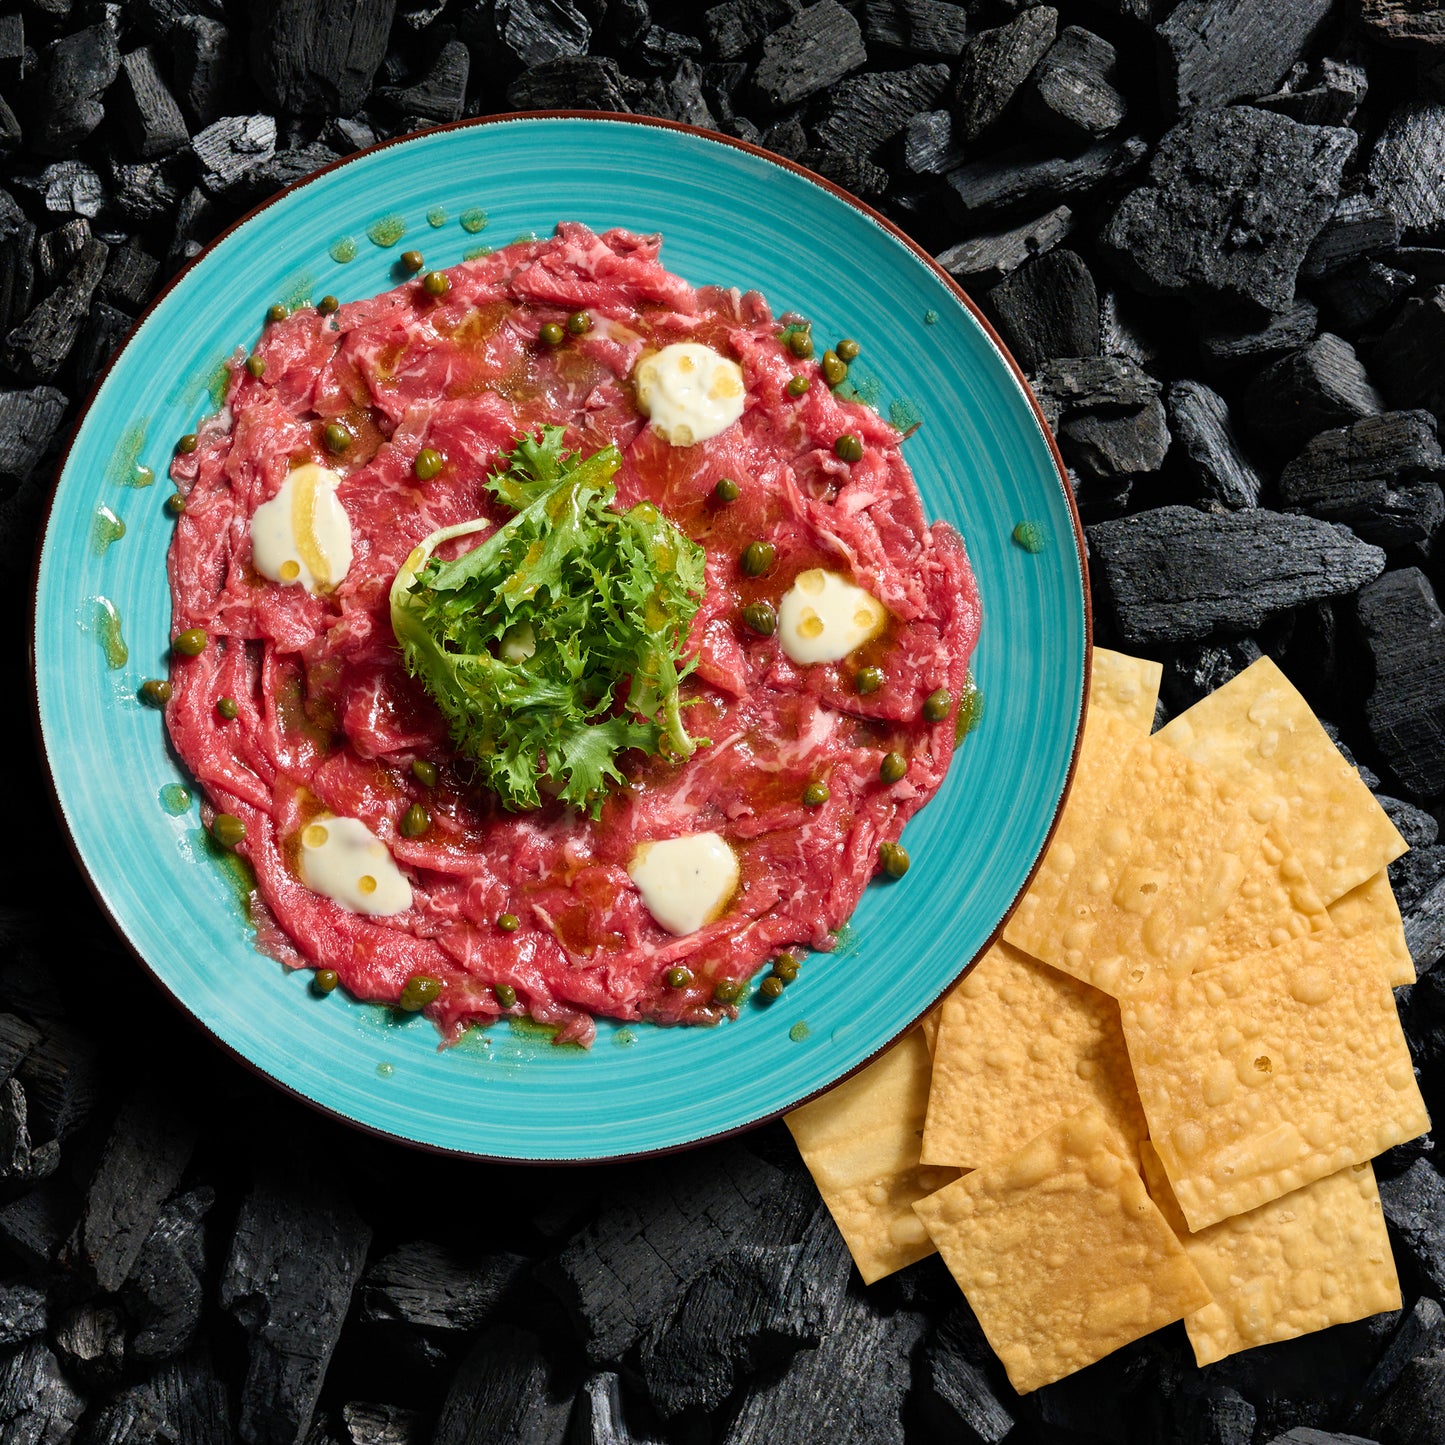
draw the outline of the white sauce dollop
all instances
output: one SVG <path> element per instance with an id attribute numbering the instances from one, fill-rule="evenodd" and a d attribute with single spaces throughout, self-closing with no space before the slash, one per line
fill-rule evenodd
<path id="1" fill-rule="evenodd" d="M 337 473 L 311 462 L 292 469 L 275 497 L 257 508 L 251 519 L 253 562 L 258 572 L 269 579 L 287 585 L 299 583 L 310 593 L 329 592 L 345 578 L 352 562 L 352 532 L 349 517 L 335 494 L 341 479 Z"/>
<path id="2" fill-rule="evenodd" d="M 637 845 L 627 870 L 646 907 L 661 927 L 676 935 L 692 934 L 719 916 L 737 888 L 740 874 L 737 859 L 724 838 L 711 831 Z"/>
<path id="3" fill-rule="evenodd" d="M 308 888 L 327 897 L 351 912 L 372 916 L 390 916 L 404 911 L 412 906 L 412 889 L 384 843 L 358 819 L 323 815 L 301 830 L 299 868 L 301 879 Z"/>
<path id="4" fill-rule="evenodd" d="M 672 446 L 687 447 L 716 436 L 739 420 L 745 404 L 745 387 L 740 366 L 701 343 L 673 343 L 640 358 L 633 372 L 638 403 L 659 435 Z"/>
<path id="5" fill-rule="evenodd" d="M 816 568 L 801 572 L 781 600 L 778 612 L 778 635 L 783 652 L 796 663 L 805 664 L 838 661 L 883 631 L 889 618 L 886 608 L 874 596 L 837 573 Z"/>

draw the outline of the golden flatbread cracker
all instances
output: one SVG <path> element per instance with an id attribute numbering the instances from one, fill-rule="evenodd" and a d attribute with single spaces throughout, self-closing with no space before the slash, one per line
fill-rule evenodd
<path id="1" fill-rule="evenodd" d="M 958 1176 L 956 1168 L 921 1167 L 919 1157 L 931 1068 L 925 1038 L 915 1029 L 855 1076 L 786 1116 L 785 1121 L 866 1283 L 871 1283 L 934 1252 L 934 1247 L 910 1205 Z"/>
<path id="2" fill-rule="evenodd" d="M 1291 938 L 1321 933 L 1331 928 L 1331 917 L 1279 827 L 1271 825 L 1250 869 L 1225 914 L 1214 923 L 1199 969 L 1277 947 Z"/>
<path id="3" fill-rule="evenodd" d="M 1228 781 L 1281 804 L 1277 822 L 1287 835 L 1324 903 L 1330 904 L 1407 850 L 1404 840 L 1359 777 L 1331 741 L 1303 698 L 1270 658 L 1262 658 L 1169 723 L 1155 736 Z"/>
<path id="4" fill-rule="evenodd" d="M 931 1057 L 935 1051 L 936 1041 L 943 1007 L 941 1003 L 922 1017 L 919 1027 Z"/>
<path id="5" fill-rule="evenodd" d="M 1162 676 L 1162 664 L 1095 646 L 1093 650 L 1090 689 L 1090 706 L 1103 709 L 1137 731 L 1147 734 L 1152 731 Z"/>
<path id="6" fill-rule="evenodd" d="M 1274 804 L 1226 795 L 1205 768 L 1104 713 L 1091 711 L 1084 744 L 1091 764 L 1077 810 L 1074 793 L 1037 876 L 1005 930 L 1004 939 L 1028 953 L 1116 997 L 1152 993 L 1167 980 L 1186 976 L 1204 963 L 1212 926 L 1226 914 L 1261 849 Z"/>
<path id="7" fill-rule="evenodd" d="M 1187 1254 L 1153 1202 L 1102 1113 L 1092 1107 L 1058 1123 L 1011 1156 L 965 1176 L 914 1206 L 969 1302 L 1016 1390 L 1024 1394 L 1069 1374 L 1208 1303 L 1209 1294 Z"/>
<path id="8" fill-rule="evenodd" d="M 1297 939 L 1265 953 L 1228 963 L 1168 985 L 1152 997 L 1122 1001 L 1121 1016 L 1130 1059 L 1153 1142 L 1191 1230 L 1252 1209 L 1427 1131 L 1429 1122 L 1391 993 L 1369 940 L 1343 938 L 1334 930 L 1316 939 Z"/>
<path id="9" fill-rule="evenodd" d="M 1416 973 L 1403 926 L 1402 918 L 1385 869 L 1381 870 L 1330 905 L 1328 912 L 1335 927 L 1347 938 L 1370 936 L 1382 960 L 1388 982 L 1395 988 L 1416 982 Z"/>
<path id="10" fill-rule="evenodd" d="M 1158 1156 L 1147 1140 L 1142 1146 L 1145 1178 L 1151 1196 L 1177 1234 L 1213 1297 L 1212 1302 L 1184 1318 L 1185 1327 L 1200 1367 L 1248 1348 L 1295 1337 L 1402 1307 L 1400 1290 L 1373 1170 L 1368 1162 L 1349 1166 L 1249 1212 L 1189 1235 Z"/>
<path id="11" fill-rule="evenodd" d="M 1005 943 L 995 944 L 943 1003 L 921 1153 L 924 1163 L 977 1168 L 1009 1155 L 1054 1124 L 1092 1104 L 1097 1105 L 1131 1156 L 1147 1131 L 1128 1060 L 1116 1000 L 1033 959 Z"/>

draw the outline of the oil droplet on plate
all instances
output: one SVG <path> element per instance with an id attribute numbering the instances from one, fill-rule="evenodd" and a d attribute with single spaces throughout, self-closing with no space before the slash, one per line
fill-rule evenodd
<path id="1" fill-rule="evenodd" d="M 384 1078 L 390 1078 L 394 1073 L 394 1066 L 391 1062 L 382 1061 L 376 1067 L 376 1072 L 379 1077 Z"/>
<path id="2" fill-rule="evenodd" d="M 172 816 L 180 816 L 188 812 L 191 802 L 191 794 L 183 785 L 176 783 L 164 785 L 159 791 L 159 799 L 164 810 Z"/>
<path id="3" fill-rule="evenodd" d="M 146 434 L 146 421 L 138 421 L 125 428 L 120 437 L 112 454 L 108 475 L 109 480 L 117 485 L 132 487 L 142 487 L 151 485 L 155 479 L 153 470 L 140 462 L 140 454 L 145 444 Z"/>
<path id="4" fill-rule="evenodd" d="M 936 325 L 939 319 L 939 313 L 935 310 L 931 308 L 924 313 L 923 321 L 925 325 L 931 326 Z"/>
<path id="5" fill-rule="evenodd" d="M 623 1028 L 618 1030 L 614 1037 L 614 1045 L 624 1048 L 634 1045 L 636 1041 L 636 1035 L 631 1029 Z"/>
<path id="6" fill-rule="evenodd" d="M 374 245 L 385 248 L 393 247 L 406 232 L 406 221 L 400 214 L 393 213 L 382 217 L 371 223 L 367 230 L 368 237 Z"/>
<path id="7" fill-rule="evenodd" d="M 810 1030 L 806 1022 L 800 1020 L 791 1026 L 788 1036 L 791 1041 L 798 1043 L 805 1041 L 810 1037 Z"/>
<path id="8" fill-rule="evenodd" d="M 448 218 L 444 208 L 437 206 L 429 209 L 426 214 L 426 219 L 429 226 L 435 229 L 445 225 Z"/>
<path id="9" fill-rule="evenodd" d="M 1025 520 L 1019 522 L 1013 530 L 1012 539 L 1024 552 L 1035 554 L 1043 551 L 1047 541 L 1045 531 L 1041 525 L 1033 521 Z"/>
<path id="10" fill-rule="evenodd" d="M 92 531 L 92 550 L 97 557 L 103 556 L 111 545 L 126 534 L 126 524 L 109 507 L 102 504 L 96 511 Z"/>
<path id="11" fill-rule="evenodd" d="M 488 220 L 486 212 L 479 208 L 470 208 L 462 212 L 459 219 L 463 229 L 470 234 L 477 234 L 486 227 Z"/>
<path id="12" fill-rule="evenodd" d="M 94 611 L 92 626 L 104 652 L 109 667 L 113 669 L 124 667 L 129 660 L 129 652 L 123 636 L 121 616 L 111 600 L 101 595 L 93 599 Z"/>
<path id="13" fill-rule="evenodd" d="M 982 718 L 984 709 L 984 695 L 978 687 L 971 669 L 966 672 L 963 686 L 961 690 L 956 721 L 955 738 L 956 744 L 977 727 Z"/>
<path id="14" fill-rule="evenodd" d="M 357 244 L 350 235 L 337 238 L 329 248 L 328 253 L 333 261 L 339 264 L 346 264 L 354 260 L 357 253 Z"/>
<path id="15" fill-rule="evenodd" d="M 463 259 L 467 261 L 477 260 L 493 254 L 494 247 L 484 244 L 464 251 Z"/>

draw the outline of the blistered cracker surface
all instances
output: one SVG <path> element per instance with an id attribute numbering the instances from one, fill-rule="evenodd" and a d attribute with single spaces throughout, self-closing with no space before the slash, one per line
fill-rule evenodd
<path id="1" fill-rule="evenodd" d="M 1205 950 L 1196 970 L 1273 948 L 1296 937 L 1305 937 L 1326 931 L 1332 926 L 1330 916 L 1287 838 L 1277 826 L 1271 825 L 1233 900 L 1221 918 L 1213 923 Z"/>
<path id="2" fill-rule="evenodd" d="M 1189 1235 L 1157 1155 L 1146 1140 L 1142 1153 L 1147 1187 L 1162 1213 L 1176 1231 L 1214 1299 L 1183 1320 L 1200 1367 L 1254 1346 L 1303 1335 L 1401 1307 L 1401 1295 L 1374 1174 L 1369 1162 L 1350 1166 L 1256 1209 Z"/>
<path id="3" fill-rule="evenodd" d="M 1328 913 L 1335 927 L 1347 938 L 1371 937 L 1382 962 L 1388 982 L 1395 988 L 1416 982 L 1416 972 L 1405 934 L 1399 908 L 1390 884 L 1387 870 L 1383 869 L 1329 905 Z"/>
<path id="4" fill-rule="evenodd" d="M 1063 1377 L 1208 1303 L 1208 1291 L 1100 1112 L 1091 1108 L 1062 1121 L 1007 1158 L 966 1176 L 914 1205 L 1015 1386 L 1023 1394 Z"/>
<path id="5" fill-rule="evenodd" d="M 945 1001 L 935 1050 L 922 1157 L 925 1162 L 976 1168 L 1007 1156 L 1057 1122 L 1092 1104 L 1098 1107 L 1131 1157 L 1147 1131 L 1125 1048 L 1117 1001 L 1003 943 L 995 944 Z"/>
<path id="6" fill-rule="evenodd" d="M 936 1041 L 940 1023 L 943 1005 L 940 1004 L 928 1013 L 920 1020 L 919 1029 L 924 1039 L 931 1056 L 936 1049 Z"/>
<path id="7" fill-rule="evenodd" d="M 1368 939 L 1345 939 L 1336 931 L 1239 960 L 1168 985 L 1153 997 L 1122 1002 L 1124 1035 L 1150 1134 L 1190 1228 L 1195 1231 L 1260 1205 L 1423 1133 L 1430 1127 L 1389 987 Z"/>
<path id="8" fill-rule="evenodd" d="M 1404 840 L 1354 770 L 1335 747 L 1301 695 L 1269 658 L 1262 658 L 1166 725 L 1155 736 L 1219 775 L 1281 804 L 1278 820 L 1325 904 L 1330 904 L 1405 851 Z"/>
<path id="9" fill-rule="evenodd" d="M 927 1043 L 917 1029 L 852 1078 L 785 1117 L 787 1125 L 866 1283 L 871 1283 L 935 1251 L 912 1208 L 912 1203 L 958 1177 L 957 1169 L 920 1167 L 920 1147 L 931 1071 Z"/>
<path id="10" fill-rule="evenodd" d="M 1104 714 L 1090 714 L 1091 726 L 1099 717 L 1096 747 L 1106 753 L 1113 786 L 1092 777 L 1078 820 L 1071 820 L 1074 793 L 1060 830 L 1038 876 L 1048 875 L 1047 892 L 1035 903 L 1032 887 L 1005 931 L 1007 942 L 1116 997 L 1151 993 L 1168 980 L 1186 976 L 1205 962 L 1212 926 L 1225 915 L 1259 854 L 1273 807 L 1240 796 L 1226 797 L 1208 771 L 1171 749 Z"/>
<path id="11" fill-rule="evenodd" d="M 1093 650 L 1090 689 L 1090 706 L 1103 709 L 1136 731 L 1147 734 L 1152 731 L 1162 676 L 1162 664 L 1095 646 Z"/>

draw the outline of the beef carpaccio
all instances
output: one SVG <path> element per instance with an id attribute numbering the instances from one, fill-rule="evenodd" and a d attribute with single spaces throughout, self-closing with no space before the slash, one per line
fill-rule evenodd
<path id="1" fill-rule="evenodd" d="M 167 722 L 176 749 L 205 790 L 208 814 L 231 813 L 245 825 L 237 849 L 254 867 L 258 947 L 287 965 L 333 970 L 352 996 L 394 1004 L 418 974 L 442 985 L 427 1011 L 447 1038 L 506 1014 L 560 1026 L 558 1039 L 589 1042 L 595 1016 L 704 1024 L 737 1010 L 716 1000 L 718 982 L 744 979 L 789 945 L 827 951 L 879 866 L 879 851 L 940 786 L 954 749 L 955 711 L 929 722 L 922 704 L 941 688 L 959 698 L 981 615 L 962 540 L 944 523 L 928 526 L 896 432 L 869 408 L 830 392 L 814 360 L 799 361 L 760 295 L 687 284 L 659 263 L 660 239 L 562 224 L 551 239 L 517 243 L 448 270 L 448 294 L 434 298 L 417 279 L 329 315 L 309 306 L 265 327 L 251 368 L 236 366 L 226 403 L 171 471 L 186 500 L 169 556 L 175 633 L 204 628 L 205 650 L 173 659 Z M 518 437 L 544 425 L 566 425 L 568 446 L 585 455 L 613 442 L 621 453 L 616 506 L 648 499 L 706 550 L 706 593 L 689 634 L 699 662 L 684 686 L 688 731 L 711 740 L 684 763 L 627 754 L 628 785 L 609 795 L 597 819 L 561 804 L 509 813 L 470 780 L 428 695 L 406 673 L 390 626 L 387 590 L 413 547 L 434 530 L 484 515 L 507 518 L 481 483 Z M 251 517 L 307 461 L 335 468 L 354 552 L 343 582 L 322 593 L 265 579 L 252 563 Z M 640 411 L 630 375 L 642 355 L 676 342 L 700 342 L 739 364 L 747 393 L 742 417 L 717 436 L 686 447 L 668 444 Z M 741 620 L 748 603 L 779 600 L 802 571 L 842 572 L 887 606 L 887 629 L 842 661 L 801 665 Z M 720 917 L 684 937 L 664 931 L 647 910 L 626 866 L 639 844 L 707 831 L 723 836 L 737 858 L 740 882 Z M 301 881 L 298 836 L 314 819 L 356 818 L 384 843 L 412 888 L 410 907 L 388 918 L 352 911 Z M 746 576 L 739 555 L 758 539 L 776 548 L 764 575 Z M 583 310 L 592 325 L 549 346 L 540 330 Z M 339 458 L 326 448 L 325 426 L 339 421 L 355 439 Z M 419 802 L 431 819 L 421 836 L 406 837 L 400 821 Z M 437 451 L 445 465 L 424 482 L 413 467 L 422 447 Z M 908 759 L 906 776 L 885 783 L 879 763 L 892 750 Z M 834 444 L 846 433 L 861 442 L 861 459 L 840 460 Z M 857 673 L 879 668 L 883 685 L 860 693 Z M 737 483 L 737 500 L 720 503 L 714 488 L 725 477 Z M 804 790 L 821 781 L 827 801 L 805 805 Z M 812 382 L 801 396 L 787 390 L 798 374 Z"/>

